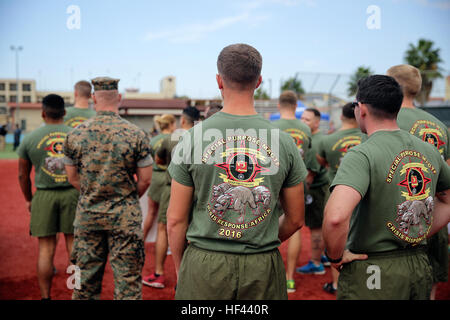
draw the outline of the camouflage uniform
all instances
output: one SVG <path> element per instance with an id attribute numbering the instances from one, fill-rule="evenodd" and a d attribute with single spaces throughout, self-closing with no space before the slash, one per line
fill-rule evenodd
<path id="1" fill-rule="evenodd" d="M 134 177 L 137 168 L 150 166 L 153 162 L 150 153 L 149 138 L 145 132 L 122 118 L 113 112 L 99 111 L 97 116 L 86 121 L 69 133 L 65 141 L 64 151 L 66 164 L 76 166 L 80 177 L 80 194 L 75 221 L 74 248 L 71 259 L 72 263 L 81 269 L 81 290 L 74 289 L 73 299 L 95 299 L 100 297 L 102 278 L 108 255 L 110 253 L 110 262 L 113 270 L 115 282 L 114 299 L 142 299 L 141 273 L 144 262 L 144 245 L 141 225 L 142 218 L 137 187 Z M 106 78 L 92 80 L 95 90 L 117 90 L 117 80 Z M 116 80 L 116 86 L 110 84 Z"/>

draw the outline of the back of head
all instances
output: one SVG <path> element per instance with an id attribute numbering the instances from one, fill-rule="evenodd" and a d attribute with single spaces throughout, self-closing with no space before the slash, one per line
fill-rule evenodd
<path id="1" fill-rule="evenodd" d="M 249 45 L 245 44 L 234 44 L 226 47 L 221 51 L 218 57 L 217 64 L 218 71 L 224 82 L 228 87 L 234 90 L 244 90 L 255 89 L 257 83 L 261 73 L 262 65 L 262 56 L 256 49 Z"/>
<path id="2" fill-rule="evenodd" d="M 287 90 L 282 92 L 279 98 L 279 104 L 281 108 L 291 108 L 295 109 L 297 106 L 297 96 L 295 92 L 290 90 Z"/>
<path id="3" fill-rule="evenodd" d="M 414 98 L 420 91 L 422 83 L 422 78 L 419 69 L 413 66 L 404 64 L 400 65 L 394 66 L 388 69 L 387 75 L 392 77 L 399 83 L 402 88 L 403 93 L 406 98 Z"/>
<path id="4" fill-rule="evenodd" d="M 197 121 L 198 121 L 200 117 L 200 113 L 198 109 L 194 107 L 189 106 L 185 108 L 182 113 L 182 116 L 185 120 L 190 126 L 194 126 L 196 120 Z"/>
<path id="5" fill-rule="evenodd" d="M 91 97 L 92 85 L 87 81 L 81 80 L 83 81 L 79 81 L 75 84 L 74 89 L 78 96 L 82 98 L 88 99 Z"/>
<path id="6" fill-rule="evenodd" d="M 94 101 L 97 107 L 97 108 L 106 107 L 117 107 L 120 102 L 120 96 L 118 90 L 118 82 L 121 80 L 107 77 L 98 77 L 91 80 L 94 88 Z"/>
<path id="7" fill-rule="evenodd" d="M 356 97 L 357 101 L 369 106 L 370 113 L 375 117 L 381 119 L 395 119 L 400 109 L 403 99 L 403 95 L 401 87 L 393 77 L 382 75 L 373 75 L 361 79 L 358 83 L 358 91 Z"/>
<path id="8" fill-rule="evenodd" d="M 164 114 L 164 115 L 156 117 L 155 116 L 155 121 L 161 131 L 168 129 L 176 120 L 174 116 L 170 114 Z"/>
<path id="9" fill-rule="evenodd" d="M 348 103 L 343 106 L 342 111 L 343 120 L 356 120 L 355 117 L 354 109 L 355 107 L 354 103 Z"/>
<path id="10" fill-rule="evenodd" d="M 210 117 L 214 114 L 222 110 L 223 106 L 220 104 L 216 102 L 213 102 L 209 107 L 206 113 L 205 118 L 206 119 Z"/>
<path id="11" fill-rule="evenodd" d="M 42 109 L 46 117 L 47 117 L 54 120 L 58 120 L 63 118 L 65 114 L 65 106 L 63 98 L 61 96 L 54 94 L 49 94 L 43 98 L 42 105 Z"/>

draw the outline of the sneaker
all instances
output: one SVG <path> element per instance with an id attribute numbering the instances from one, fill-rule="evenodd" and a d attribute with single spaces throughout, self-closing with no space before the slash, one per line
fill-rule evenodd
<path id="1" fill-rule="evenodd" d="M 322 255 L 321 258 L 321 263 L 326 267 L 330 267 L 331 265 L 331 264 L 325 255 Z"/>
<path id="2" fill-rule="evenodd" d="M 317 266 L 311 261 L 309 261 L 308 264 L 298 268 L 296 268 L 296 272 L 298 273 L 305 274 L 310 274 L 321 275 L 325 274 L 325 270 L 323 265 L 321 262 L 319 266 Z"/>
<path id="3" fill-rule="evenodd" d="M 296 289 L 295 280 L 287 280 L 287 291 L 288 293 L 292 293 L 296 291 Z"/>
<path id="4" fill-rule="evenodd" d="M 142 282 L 143 284 L 154 288 L 158 288 L 160 289 L 165 288 L 164 279 L 164 275 L 158 275 L 154 273 L 154 274 L 148 276 L 143 278 Z"/>
<path id="5" fill-rule="evenodd" d="M 323 286 L 323 290 L 331 294 L 335 294 L 337 290 L 338 289 L 334 288 L 332 282 L 328 282 L 330 283 L 327 283 Z"/>

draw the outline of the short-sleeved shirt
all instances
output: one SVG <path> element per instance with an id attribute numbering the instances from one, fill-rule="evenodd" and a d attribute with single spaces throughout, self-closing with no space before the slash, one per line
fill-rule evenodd
<path id="1" fill-rule="evenodd" d="M 397 122 L 400 129 L 407 131 L 424 141 L 436 147 L 439 151 L 444 160 L 450 159 L 450 148 L 449 146 L 450 140 L 447 126 L 431 114 L 423 110 L 416 108 L 401 108 L 397 117 Z"/>
<path id="2" fill-rule="evenodd" d="M 63 149 L 64 141 L 71 128 L 63 124 L 47 124 L 30 133 L 25 136 L 17 151 L 20 158 L 31 161 L 35 169 L 35 185 L 37 189 L 51 189 L 72 187 L 68 180 L 63 161 L 64 156 Z"/>
<path id="3" fill-rule="evenodd" d="M 333 133 L 323 138 L 318 146 L 317 150 L 317 154 L 327 160 L 329 166 L 328 171 L 329 175 L 329 179 L 331 182 L 334 178 L 341 162 L 346 153 L 353 147 L 361 144 L 366 135 L 362 133 L 359 128 L 352 128 L 350 129 L 340 130 Z"/>
<path id="4" fill-rule="evenodd" d="M 310 168 L 309 169 L 316 174 L 313 181 L 310 186 L 310 188 L 317 188 L 329 183 L 328 171 L 326 167 L 320 165 L 317 161 L 315 155 L 318 154 L 318 150 L 322 140 L 326 136 L 322 132 L 318 132 L 312 135 L 312 145 L 310 154 L 311 158 L 308 161 L 308 163 L 317 163 Z"/>
<path id="5" fill-rule="evenodd" d="M 88 119 L 94 117 L 97 113 L 93 110 L 88 108 L 68 107 L 70 108 L 66 108 L 66 114 L 64 117 L 64 124 L 68 125 L 69 127 L 74 128 Z"/>
<path id="6" fill-rule="evenodd" d="M 362 198 L 351 218 L 347 247 L 353 252 L 360 253 L 380 252 L 399 249 L 413 245 L 426 244 L 426 238 L 431 226 L 432 218 L 431 214 L 434 204 L 434 196 L 436 192 L 445 190 L 450 188 L 450 167 L 444 162 L 436 148 L 422 141 L 416 137 L 402 130 L 394 131 L 377 131 L 370 136 L 367 141 L 351 149 L 344 158 L 332 183 L 332 187 L 339 185 L 345 185 L 351 187 L 360 193 Z"/>
<path id="7" fill-rule="evenodd" d="M 80 179 L 80 198 L 77 209 L 77 213 L 74 226 L 86 230 L 108 230 L 126 228 L 139 228 L 142 219 L 136 180 L 134 176 L 138 167 L 146 167 L 152 165 L 153 161 L 150 152 L 149 138 L 145 131 L 125 120 L 113 112 L 98 112 L 97 116 L 84 122 L 70 132 L 66 138 L 64 147 L 65 163 L 77 167 Z"/>
<path id="8" fill-rule="evenodd" d="M 155 159 L 155 157 L 156 153 L 161 146 L 163 141 L 165 137 L 170 136 L 169 134 L 159 134 L 150 139 L 150 148 L 151 156 Z M 167 169 L 167 165 L 158 165 L 155 160 L 153 164 L 153 171 L 166 171 Z"/>
<path id="9" fill-rule="evenodd" d="M 279 246 L 280 242 L 278 238 L 280 213 L 277 204 L 281 189 L 298 185 L 306 179 L 307 171 L 298 149 L 291 137 L 258 115 L 238 116 L 222 112 L 218 113 L 190 129 L 182 138 L 174 150 L 172 161 L 168 169 L 172 178 L 180 184 L 194 188 L 193 201 L 190 214 L 192 218 L 186 235 L 191 244 L 207 250 L 236 253 L 255 253 L 271 250 Z"/>

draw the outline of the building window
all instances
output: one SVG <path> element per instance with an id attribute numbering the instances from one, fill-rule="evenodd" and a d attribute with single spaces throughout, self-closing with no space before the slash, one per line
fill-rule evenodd
<path id="1" fill-rule="evenodd" d="M 15 83 L 10 83 L 9 86 L 10 91 L 16 91 L 17 89 L 17 84 Z"/>
<path id="2" fill-rule="evenodd" d="M 4 91 L 5 89 L 5 83 L 0 83 L 0 91 Z"/>
<path id="3" fill-rule="evenodd" d="M 9 101 L 12 102 L 16 102 L 17 97 L 15 95 L 11 95 L 9 98 Z"/>
<path id="4" fill-rule="evenodd" d="M 28 103 L 32 102 L 31 101 L 31 96 L 23 96 L 23 102 Z"/>
<path id="5" fill-rule="evenodd" d="M 6 102 L 6 96 L 4 95 L 0 95 L 0 102 Z"/>
<path id="6" fill-rule="evenodd" d="M 22 90 L 25 91 L 31 91 L 31 84 L 27 83 L 23 83 L 25 84 L 22 84 Z"/>

